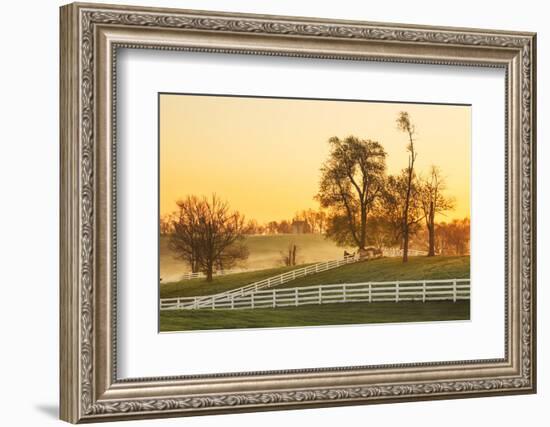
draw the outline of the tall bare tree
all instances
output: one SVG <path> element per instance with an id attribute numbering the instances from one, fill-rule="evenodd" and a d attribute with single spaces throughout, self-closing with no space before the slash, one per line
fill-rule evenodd
<path id="1" fill-rule="evenodd" d="M 378 211 L 384 220 L 384 230 L 387 234 L 385 238 L 385 242 L 390 245 L 401 242 L 401 248 L 404 249 L 404 233 L 407 232 L 407 246 L 411 238 L 419 229 L 419 224 L 423 217 L 422 207 L 420 201 L 420 185 L 414 174 L 410 184 L 408 170 L 405 169 L 399 174 L 387 176 L 386 184 L 383 191 L 382 202 L 379 206 Z"/>
<path id="2" fill-rule="evenodd" d="M 360 139 L 354 136 L 349 136 L 342 140 L 337 137 L 333 137 L 329 139 L 330 151 L 329 156 L 321 168 L 321 177 L 319 191 L 316 197 L 323 208 L 329 208 L 331 212 L 327 232 L 327 236 L 333 239 L 337 244 L 344 245 L 352 244 L 358 247 L 360 255 L 364 252 L 367 239 L 367 221 L 370 213 L 381 194 L 383 188 L 386 168 L 386 154 L 382 146 L 379 142 L 368 139 Z"/>
<path id="3" fill-rule="evenodd" d="M 398 116 L 396 123 L 399 130 L 406 133 L 408 137 L 408 141 L 407 150 L 409 154 L 407 169 L 405 169 L 407 177 L 407 186 L 405 203 L 403 209 L 403 220 L 402 224 L 403 230 L 402 234 L 403 240 L 403 262 L 408 262 L 409 232 L 409 211 L 411 203 L 411 194 L 413 185 L 414 173 L 414 166 L 417 155 L 414 146 L 415 138 L 415 126 L 411 122 L 408 112 L 401 111 Z"/>
<path id="4" fill-rule="evenodd" d="M 180 258 L 189 262 L 193 272 L 202 271 L 206 276 L 207 282 L 212 280 L 214 268 L 225 269 L 230 268 L 239 261 L 247 258 L 249 253 L 243 242 L 246 229 L 244 216 L 236 211 L 231 212 L 228 203 L 220 200 L 215 194 L 209 199 L 205 197 L 190 196 L 177 202 L 178 210 L 177 218 L 174 222 L 169 244 L 171 249 L 177 253 Z"/>
<path id="5" fill-rule="evenodd" d="M 445 197 L 444 192 L 446 188 L 446 184 L 439 168 L 433 165 L 430 170 L 428 178 L 424 179 L 421 186 L 421 201 L 428 234 L 428 256 L 435 256 L 435 231 L 436 233 L 435 220 L 436 214 L 451 210 L 454 206 L 454 202 L 452 199 Z"/>

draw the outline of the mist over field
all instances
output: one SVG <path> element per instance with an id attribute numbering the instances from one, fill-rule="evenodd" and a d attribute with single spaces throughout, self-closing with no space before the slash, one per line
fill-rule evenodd
<path id="1" fill-rule="evenodd" d="M 257 270 L 284 266 L 281 253 L 288 250 L 289 244 L 295 244 L 298 250 L 297 255 L 297 264 L 301 264 L 333 260 L 342 258 L 345 250 L 353 252 L 352 248 L 339 247 L 332 241 L 319 234 L 279 234 L 277 235 L 254 235 L 246 236 L 244 241 L 250 252 L 248 259 L 243 262 L 239 269 L 250 270 Z M 179 280 L 184 273 L 190 272 L 189 263 L 176 258 L 174 253 L 169 249 L 168 244 L 169 236 L 160 236 L 160 276 L 164 283 Z"/>

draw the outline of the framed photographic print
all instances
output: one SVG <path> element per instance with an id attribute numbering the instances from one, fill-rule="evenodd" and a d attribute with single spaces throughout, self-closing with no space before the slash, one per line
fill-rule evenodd
<path id="1" fill-rule="evenodd" d="M 61 418 L 72 423 L 126 419 L 528 393 L 536 391 L 535 252 L 535 34 L 526 33 L 86 4 L 71 4 L 61 8 Z"/>

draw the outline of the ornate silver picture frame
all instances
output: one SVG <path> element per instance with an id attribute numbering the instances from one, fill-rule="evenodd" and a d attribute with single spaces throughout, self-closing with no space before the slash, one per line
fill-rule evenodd
<path id="1" fill-rule="evenodd" d="M 61 151 L 60 348 L 60 418 L 71 423 L 299 408 L 530 393 L 536 392 L 536 185 L 535 181 L 536 131 L 536 35 L 531 33 L 360 22 L 75 3 L 61 7 L 60 120 Z M 354 366 L 164 377 L 120 379 L 117 373 L 117 337 L 116 132 L 116 72 L 117 50 L 123 48 L 256 55 L 457 66 L 492 67 L 502 68 L 506 74 L 504 92 L 506 111 L 503 147 L 505 151 L 505 221 L 504 324 L 504 358 L 462 361 Z"/>

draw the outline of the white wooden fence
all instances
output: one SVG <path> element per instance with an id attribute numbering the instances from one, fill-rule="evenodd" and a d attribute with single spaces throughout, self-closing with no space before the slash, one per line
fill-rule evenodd
<path id="1" fill-rule="evenodd" d="M 289 282 L 297 278 L 325 271 L 358 261 L 359 257 L 354 255 L 352 256 L 346 256 L 342 259 L 323 262 L 296 269 L 249 284 L 245 286 L 221 293 L 211 295 L 192 297 L 188 297 L 161 299 L 161 309 L 164 303 L 171 305 L 174 300 L 178 300 L 179 308 L 198 308 L 209 307 L 221 301 L 230 301 L 236 297 L 243 297 L 255 293 L 260 290 Z"/>
<path id="2" fill-rule="evenodd" d="M 222 299 L 214 298 L 210 299 L 207 305 L 200 297 L 184 298 L 161 299 L 160 310 L 196 309 L 202 308 L 211 309 L 244 309 L 271 308 L 317 304 L 343 303 L 354 302 L 373 302 L 390 301 L 394 302 L 407 301 L 423 301 L 447 300 L 455 302 L 459 300 L 468 300 L 470 296 L 470 279 L 447 279 L 439 280 L 400 281 L 386 282 L 370 282 L 347 284 L 337 284 L 278 289 L 265 289 L 243 295 L 233 293 Z"/>
<path id="3" fill-rule="evenodd" d="M 381 248 L 383 256 L 390 257 L 399 257 L 403 255 L 403 249 L 395 248 Z M 233 269 L 229 270 L 219 270 L 213 272 L 213 276 L 221 276 L 238 273 L 253 271 L 249 269 Z M 188 280 L 200 278 L 204 278 L 207 276 L 202 272 L 187 272 L 182 275 L 179 280 Z M 414 249 L 409 249 L 407 253 L 411 256 L 423 256 L 427 255 L 427 251 L 416 250 Z"/>

